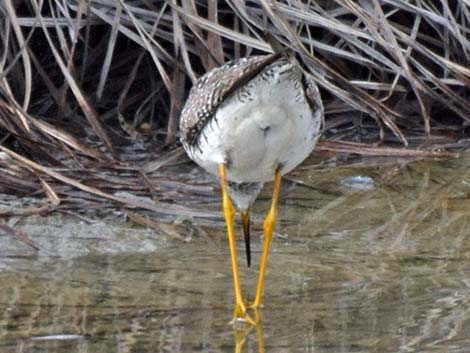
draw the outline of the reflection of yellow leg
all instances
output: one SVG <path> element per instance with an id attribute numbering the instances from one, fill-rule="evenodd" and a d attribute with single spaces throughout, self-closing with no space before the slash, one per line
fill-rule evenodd
<path id="1" fill-rule="evenodd" d="M 237 253 L 236 248 L 234 228 L 234 222 L 235 210 L 228 194 L 227 187 L 226 170 L 224 164 L 221 164 L 219 168 L 220 177 L 221 181 L 222 195 L 223 209 L 227 230 L 230 250 L 235 294 L 235 302 L 234 319 L 240 318 L 251 324 L 255 324 L 250 316 L 246 313 L 246 307 L 243 301 L 240 284 L 238 269 Z"/>
<path id="2" fill-rule="evenodd" d="M 254 326 L 249 326 L 251 327 L 246 327 L 242 330 L 234 330 L 235 346 L 234 353 L 241 353 L 247 351 L 247 346 L 250 334 Z M 256 337 L 258 341 L 258 353 L 265 353 L 264 344 L 263 334 L 261 324 L 261 319 L 258 310 L 254 309 L 255 318 L 256 322 L 255 329 L 256 327 Z"/>
<path id="3" fill-rule="evenodd" d="M 282 177 L 279 169 L 276 171 L 273 188 L 273 193 L 271 207 L 263 225 L 264 233 L 264 238 L 263 251 L 262 255 L 260 268 L 257 288 L 256 295 L 254 302 L 252 306 L 255 308 L 259 308 L 261 304 L 262 292 L 263 292 L 264 280 L 266 269 L 267 263 L 267 259 L 273 231 L 275 226 L 276 218 L 276 212 L 280 190 Z"/>
<path id="4" fill-rule="evenodd" d="M 234 353 L 241 353 L 245 351 L 248 336 L 251 330 L 251 326 L 250 328 L 246 328 L 243 330 L 234 330 L 235 346 L 235 348 Z"/>
<path id="5" fill-rule="evenodd" d="M 259 311 L 255 307 L 254 311 L 255 315 L 256 327 L 256 333 L 258 341 L 258 353 L 265 353 L 264 343 L 264 339 L 262 329 L 261 319 Z"/>

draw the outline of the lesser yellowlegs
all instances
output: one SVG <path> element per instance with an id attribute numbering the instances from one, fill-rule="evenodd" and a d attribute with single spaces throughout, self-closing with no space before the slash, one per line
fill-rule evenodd
<path id="1" fill-rule="evenodd" d="M 256 294 L 252 307 L 260 308 L 269 248 L 274 228 L 282 175 L 289 172 L 304 160 L 312 151 L 319 137 L 323 118 L 323 107 L 318 89 L 312 78 L 303 71 L 294 56 L 283 53 L 268 55 L 252 56 L 231 61 L 206 73 L 194 85 L 182 111 L 180 123 L 181 140 L 189 157 L 211 174 L 218 175 L 221 183 L 223 210 L 226 223 L 230 249 L 235 293 L 235 304 L 234 319 L 242 319 L 252 322 L 243 299 L 240 286 L 234 228 L 235 209 L 232 204 L 232 200 L 241 213 L 249 262 L 249 238 L 250 208 L 260 192 L 264 182 L 274 181 L 271 207 L 264 222 L 264 242 Z"/>

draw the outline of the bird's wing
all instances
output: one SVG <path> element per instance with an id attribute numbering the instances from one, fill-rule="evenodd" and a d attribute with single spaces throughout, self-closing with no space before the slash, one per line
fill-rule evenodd
<path id="1" fill-rule="evenodd" d="M 320 93 L 318 87 L 315 82 L 311 74 L 304 71 L 303 80 L 305 92 L 305 96 L 314 116 L 319 115 L 321 116 L 321 132 L 325 126 L 324 119 L 324 110 Z"/>
<path id="2" fill-rule="evenodd" d="M 197 80 L 191 90 L 181 114 L 180 123 L 181 137 L 184 142 L 190 145 L 195 145 L 201 131 L 214 114 L 222 102 L 240 87 L 259 74 L 261 70 L 275 61 L 280 57 L 279 53 L 278 54 L 262 55 L 236 59 L 210 71 Z"/>

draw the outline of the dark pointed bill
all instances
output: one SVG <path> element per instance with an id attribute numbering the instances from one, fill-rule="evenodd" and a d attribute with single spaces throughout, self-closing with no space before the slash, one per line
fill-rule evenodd
<path id="1" fill-rule="evenodd" d="M 250 236 L 250 209 L 249 209 L 245 212 L 241 212 L 241 215 L 243 227 L 243 231 L 245 244 L 247 263 L 248 267 L 250 267 L 251 263 L 251 257 Z"/>

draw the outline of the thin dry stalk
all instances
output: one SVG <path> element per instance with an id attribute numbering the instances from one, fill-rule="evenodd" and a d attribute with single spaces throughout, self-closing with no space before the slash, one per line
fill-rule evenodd
<path id="1" fill-rule="evenodd" d="M 181 178 L 172 168 L 184 162 L 181 149 L 167 148 L 178 140 L 178 122 L 180 111 L 192 82 L 213 67 L 241 56 L 273 52 L 263 33 L 267 32 L 297 56 L 304 68 L 319 84 L 326 111 L 327 128 L 317 149 L 334 153 L 429 158 L 459 158 L 467 156 L 470 113 L 470 2 L 466 0 L 432 2 L 395 0 L 373 1 L 255 1 L 129 0 L 35 0 L 19 1 L 5 0 L 0 6 L 0 191 L 43 198 L 37 205 L 7 214 L 29 214 L 38 212 L 136 208 L 171 218 L 184 217 L 210 219 L 219 216 L 197 210 L 197 201 L 212 197 L 212 187 Z"/>

